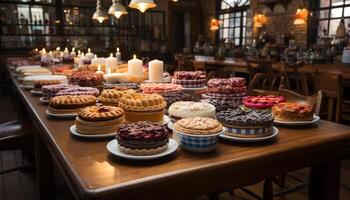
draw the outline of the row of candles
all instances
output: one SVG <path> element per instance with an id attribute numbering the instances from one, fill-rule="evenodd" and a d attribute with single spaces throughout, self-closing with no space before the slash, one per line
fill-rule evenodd
<path id="1" fill-rule="evenodd" d="M 63 52 L 60 51 L 60 47 L 57 47 L 55 52 L 50 51 L 48 55 L 44 47 L 40 52 L 41 54 L 41 61 L 48 61 L 48 59 L 54 59 L 58 53 L 61 59 L 70 57 L 74 59 L 74 63 L 80 65 L 84 64 L 84 61 L 93 65 L 98 65 L 98 73 L 102 73 L 101 65 L 105 65 L 105 70 L 106 74 L 117 75 L 121 73 L 111 73 L 111 70 L 117 68 L 120 63 L 121 65 L 121 53 L 118 47 L 114 58 L 112 53 L 108 58 L 99 57 L 91 52 L 91 48 L 88 48 L 88 52 L 85 54 L 78 51 L 78 54 L 75 53 L 75 48 L 73 47 L 71 52 L 69 52 L 68 48 L 65 48 Z M 148 62 L 149 80 L 152 82 L 161 82 L 163 77 L 164 66 L 164 62 L 156 59 Z M 143 61 L 136 58 L 136 54 L 132 59 L 128 61 L 128 71 L 127 75 L 129 76 L 143 78 Z"/>

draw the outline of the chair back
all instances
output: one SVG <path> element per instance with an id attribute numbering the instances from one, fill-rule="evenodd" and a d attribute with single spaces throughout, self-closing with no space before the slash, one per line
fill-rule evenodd
<path id="1" fill-rule="evenodd" d="M 307 95 L 309 94 L 309 91 L 307 79 L 306 75 L 300 68 L 304 66 L 304 63 L 302 62 L 298 62 L 300 63 L 292 64 L 285 64 L 282 70 L 281 71 L 282 74 L 284 74 L 286 83 L 289 85 L 292 90 L 302 94 Z"/>
<path id="2" fill-rule="evenodd" d="M 249 58 L 245 60 L 247 64 L 247 68 L 249 72 L 249 77 L 251 81 L 252 79 L 256 73 L 273 73 L 272 61 L 271 60 L 257 59 L 249 59 Z"/>
<path id="3" fill-rule="evenodd" d="M 288 89 L 289 87 L 285 85 L 284 76 L 278 73 L 257 73 L 250 82 L 248 88 L 248 94 L 251 95 L 257 95 L 266 93 L 273 94 L 271 93 L 275 93 L 277 94 L 279 89 L 282 88 L 286 88 Z"/>
<path id="4" fill-rule="evenodd" d="M 343 97 L 342 76 L 340 75 L 324 73 L 317 73 L 312 76 L 314 90 L 318 90 L 317 91 L 321 90 L 324 98 L 325 99 L 327 104 L 327 108 L 323 106 L 323 110 L 325 110 L 325 114 L 327 114 L 327 120 L 332 121 L 339 122 L 341 119 L 341 109 L 343 102 Z M 335 111 L 334 110 L 335 107 Z M 335 112 L 335 116 L 334 115 Z"/>

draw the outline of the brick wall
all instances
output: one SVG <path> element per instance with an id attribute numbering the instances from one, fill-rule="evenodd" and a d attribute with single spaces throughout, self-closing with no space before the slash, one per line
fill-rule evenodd
<path id="1" fill-rule="evenodd" d="M 216 0 L 201 0 L 201 4 L 203 11 L 202 10 L 203 26 L 202 24 L 203 29 L 203 33 L 204 37 L 209 38 L 214 44 L 215 40 L 216 32 L 214 31 L 210 31 L 210 20 L 216 16 Z"/>

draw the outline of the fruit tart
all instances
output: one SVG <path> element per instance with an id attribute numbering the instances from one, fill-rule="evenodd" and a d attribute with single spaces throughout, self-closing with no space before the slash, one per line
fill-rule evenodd
<path id="1" fill-rule="evenodd" d="M 314 112 L 314 107 L 307 104 L 294 102 L 282 102 L 272 107 L 272 113 L 275 119 L 281 121 L 311 121 L 313 120 Z"/>

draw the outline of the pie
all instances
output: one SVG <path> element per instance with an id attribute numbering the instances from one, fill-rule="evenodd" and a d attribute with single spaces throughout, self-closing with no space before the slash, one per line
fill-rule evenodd
<path id="1" fill-rule="evenodd" d="M 116 137 L 118 141 L 118 146 L 121 151 L 128 154 L 139 155 L 150 155 L 159 153 L 164 151 L 167 149 L 169 138 L 169 132 L 167 128 L 162 125 L 155 123 L 144 121 L 140 121 L 122 125 L 118 130 Z"/>
<path id="2" fill-rule="evenodd" d="M 224 134 L 235 137 L 250 138 L 255 138 L 268 136 L 273 133 L 273 123 L 274 119 L 270 111 L 263 111 L 259 112 L 255 110 L 250 110 L 246 111 L 239 108 L 235 109 L 230 109 L 219 112 L 216 115 L 217 119 L 224 127 Z"/>
<path id="3" fill-rule="evenodd" d="M 211 104 L 203 102 L 184 101 L 180 101 L 174 103 L 169 107 L 168 112 L 172 122 L 185 118 L 198 117 L 202 117 L 215 118 L 215 114 L 216 110 L 215 106 Z"/>
<path id="4" fill-rule="evenodd" d="M 69 96 L 57 96 L 50 99 L 48 110 L 52 113 L 55 114 L 74 114 L 79 112 L 81 108 L 94 105 L 96 104 L 96 97 L 91 95 L 85 95 L 73 96 L 67 95 Z"/>
<path id="5" fill-rule="evenodd" d="M 178 132 L 185 134 L 192 135 L 211 135 L 221 133 L 223 129 L 222 125 L 216 120 L 211 118 L 201 117 L 195 117 L 193 118 L 186 118 L 179 120 L 173 125 L 175 130 Z"/>
<path id="6" fill-rule="evenodd" d="M 286 101 L 284 97 L 280 96 L 269 95 L 265 96 L 248 96 L 244 98 L 243 103 L 246 108 L 259 109 L 267 109 L 271 108 L 275 105 L 279 103 L 284 102 Z"/>
<path id="7" fill-rule="evenodd" d="M 131 122 L 144 121 L 159 122 L 163 122 L 164 110 L 166 103 L 164 99 L 161 95 L 157 94 L 145 94 L 133 93 L 129 93 L 121 97 L 119 102 L 119 106 L 125 110 L 126 121 Z"/>
<path id="8" fill-rule="evenodd" d="M 272 107 L 272 113 L 275 119 L 281 121 L 311 121 L 313 120 L 314 112 L 314 107 L 307 104 L 294 102 L 282 102 Z"/>
<path id="9" fill-rule="evenodd" d="M 141 84 L 140 89 L 141 87 L 142 92 L 146 94 L 159 93 L 174 92 L 178 92 L 182 90 L 183 89 L 181 85 L 174 84 L 168 83 L 148 83 L 144 84 Z"/>
<path id="10" fill-rule="evenodd" d="M 116 89 L 107 89 L 103 90 L 98 98 L 99 102 L 100 102 L 105 105 L 109 105 L 118 106 L 118 103 L 121 97 L 127 93 L 135 93 L 135 91 L 130 89 L 129 90 L 125 90 L 121 91 Z"/>
<path id="11" fill-rule="evenodd" d="M 203 71 L 176 71 L 174 74 L 174 78 L 172 79 L 172 83 L 180 85 L 185 88 L 200 88 L 205 86 L 206 82 L 206 73 Z"/>
<path id="12" fill-rule="evenodd" d="M 75 122 L 77 131 L 82 134 L 89 134 L 87 135 L 95 134 L 93 135 L 100 134 L 105 134 L 116 133 L 118 128 L 125 122 L 124 110 L 120 107 L 108 106 L 91 106 L 82 109 L 78 114 Z"/>

